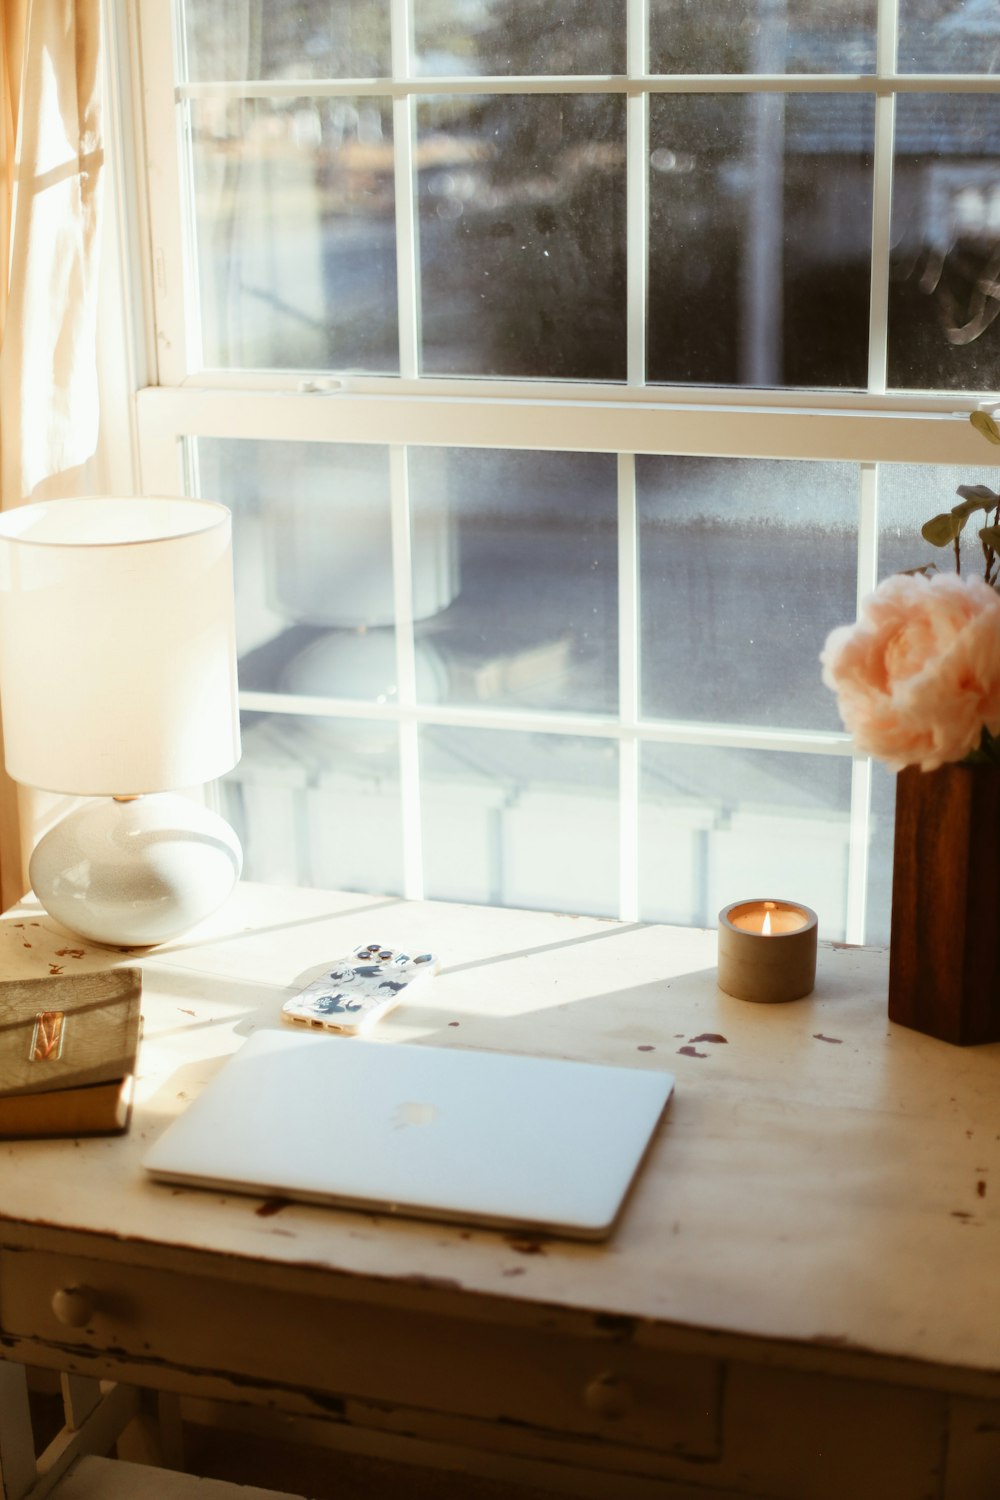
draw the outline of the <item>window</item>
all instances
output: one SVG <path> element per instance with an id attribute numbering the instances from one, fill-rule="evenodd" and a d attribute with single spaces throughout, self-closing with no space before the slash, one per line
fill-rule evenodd
<path id="1" fill-rule="evenodd" d="M 731 0 L 708 8 L 691 0 L 305 0 L 279 7 L 259 0 L 137 0 L 132 58 L 141 82 L 149 299 L 156 367 L 137 404 L 144 488 L 210 494 L 234 508 L 245 758 L 220 790 L 254 878 L 707 924 L 726 901 L 766 891 L 810 902 L 827 937 L 879 941 L 888 931 L 893 781 L 852 751 L 817 669 L 822 641 L 884 573 L 926 560 L 918 526 L 962 483 L 990 482 L 989 455 L 966 415 L 1000 385 L 1000 18 L 978 0 Z"/>

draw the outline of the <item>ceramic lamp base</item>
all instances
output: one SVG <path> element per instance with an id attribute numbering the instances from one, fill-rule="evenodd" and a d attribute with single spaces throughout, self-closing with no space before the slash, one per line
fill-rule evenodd
<path id="1" fill-rule="evenodd" d="M 225 902 L 239 879 L 243 853 L 234 831 L 221 817 L 186 797 L 171 793 L 159 793 L 120 802 L 110 798 L 85 803 L 74 810 L 42 838 L 30 858 L 29 875 L 34 892 L 47 911 L 70 930 L 91 941 L 122 947 L 150 946 L 172 939 L 209 915 Z"/>

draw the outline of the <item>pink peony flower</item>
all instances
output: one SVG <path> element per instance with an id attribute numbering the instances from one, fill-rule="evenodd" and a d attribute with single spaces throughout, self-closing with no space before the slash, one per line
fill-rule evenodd
<path id="1" fill-rule="evenodd" d="M 837 693 L 841 718 L 860 749 L 871 754 L 895 771 L 916 763 L 925 771 L 960 759 L 979 746 L 984 726 L 992 736 L 1000 732 L 1000 595 L 980 579 L 943 575 L 897 575 L 887 578 L 864 602 L 860 621 L 831 631 L 821 655 L 824 682 Z"/>

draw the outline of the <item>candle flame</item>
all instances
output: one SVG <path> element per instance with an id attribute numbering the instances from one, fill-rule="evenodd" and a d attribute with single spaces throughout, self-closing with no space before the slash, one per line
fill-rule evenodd
<path id="1" fill-rule="evenodd" d="M 761 930 L 762 935 L 771 935 L 772 931 L 770 913 L 768 910 L 765 914 Z"/>

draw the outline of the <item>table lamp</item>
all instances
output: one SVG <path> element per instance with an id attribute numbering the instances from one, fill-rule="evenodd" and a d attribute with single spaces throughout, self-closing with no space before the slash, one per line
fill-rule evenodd
<path id="1" fill-rule="evenodd" d="M 27 504 L 0 514 L 0 688 L 7 772 L 16 782 L 47 791 L 103 799 L 81 803 L 41 839 L 30 860 L 29 875 L 35 894 L 49 913 L 73 932 L 99 943 L 132 947 L 165 942 L 208 915 L 225 901 L 239 877 L 243 857 L 235 833 L 222 818 L 177 790 L 202 784 L 230 770 L 240 758 L 230 512 L 223 505 L 192 499 L 89 498 Z"/>

